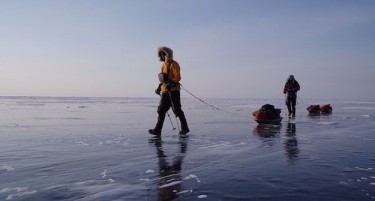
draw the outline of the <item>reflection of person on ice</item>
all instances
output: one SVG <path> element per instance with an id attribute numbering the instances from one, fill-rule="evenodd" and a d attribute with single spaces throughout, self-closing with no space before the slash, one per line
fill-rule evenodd
<path id="1" fill-rule="evenodd" d="M 299 152 L 298 143 L 296 135 L 296 124 L 294 123 L 289 123 L 287 124 L 286 133 L 286 140 L 284 143 L 284 147 L 286 151 L 288 159 L 291 162 L 295 161 L 298 157 Z"/>
<path id="2" fill-rule="evenodd" d="M 295 117 L 296 109 L 297 91 L 301 90 L 300 89 L 300 86 L 298 82 L 295 79 L 293 75 L 290 75 L 287 80 L 284 87 L 283 92 L 285 94 L 287 94 L 286 99 L 286 103 L 288 110 L 289 114 L 288 115 L 293 118 Z"/>
<path id="3" fill-rule="evenodd" d="M 173 157 L 165 155 L 162 142 L 161 140 L 156 140 L 154 141 L 157 153 L 159 170 L 159 174 L 160 178 L 157 181 L 158 201 L 165 201 L 174 200 L 178 198 L 180 193 L 183 189 L 181 174 L 180 173 L 182 169 L 182 163 L 187 150 L 187 141 L 183 140 L 181 137 L 179 141 L 179 146 L 176 152 Z M 170 159 L 173 161 L 168 162 L 168 159 Z"/>
<path id="4" fill-rule="evenodd" d="M 153 135 L 160 136 L 162 129 L 165 116 L 170 107 L 171 107 L 176 116 L 180 119 L 181 125 L 181 129 L 180 134 L 183 135 L 187 134 L 189 131 L 188 125 L 183 111 L 181 108 L 180 93 L 180 86 L 179 81 L 181 80 L 180 71 L 180 67 L 178 63 L 173 60 L 173 52 L 170 48 L 166 47 L 160 47 L 158 50 L 158 55 L 160 59 L 163 63 L 161 67 L 161 72 L 159 76 L 160 83 L 158 87 L 155 91 L 159 96 L 161 92 L 161 97 L 159 105 L 157 111 L 158 115 L 158 119 L 155 128 L 149 130 L 149 133 Z"/>

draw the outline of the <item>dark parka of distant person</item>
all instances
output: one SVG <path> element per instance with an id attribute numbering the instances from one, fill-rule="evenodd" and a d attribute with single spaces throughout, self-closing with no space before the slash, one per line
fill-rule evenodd
<path id="1" fill-rule="evenodd" d="M 284 86 L 283 93 L 286 94 L 286 102 L 285 100 L 288 110 L 288 114 L 289 118 L 294 118 L 296 113 L 296 109 L 297 93 L 300 89 L 300 86 L 296 79 L 295 79 L 293 75 L 289 75 L 286 82 Z"/>

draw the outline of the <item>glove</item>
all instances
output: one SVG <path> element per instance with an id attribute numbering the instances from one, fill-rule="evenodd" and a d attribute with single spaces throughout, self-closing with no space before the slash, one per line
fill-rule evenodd
<path id="1" fill-rule="evenodd" d="M 167 92 L 168 91 L 169 91 L 173 88 L 172 83 L 171 85 L 170 83 L 166 85 Z"/>
<path id="2" fill-rule="evenodd" d="M 168 83 L 168 74 L 164 73 L 159 73 L 158 76 L 160 83 Z"/>
<path id="3" fill-rule="evenodd" d="M 174 87 L 177 85 L 174 83 L 168 83 L 166 86 L 167 91 L 169 91 Z"/>
<path id="4" fill-rule="evenodd" d="M 156 94 L 159 95 L 160 95 L 161 89 L 161 85 L 160 83 L 155 91 Z"/>

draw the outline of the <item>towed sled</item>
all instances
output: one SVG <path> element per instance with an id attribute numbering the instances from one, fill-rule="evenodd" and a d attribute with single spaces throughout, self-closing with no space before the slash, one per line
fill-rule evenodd
<path id="1" fill-rule="evenodd" d="M 311 105 L 305 109 L 309 110 L 308 111 L 310 115 L 319 115 L 321 110 L 320 109 L 320 105 Z"/>
<path id="2" fill-rule="evenodd" d="M 322 106 L 318 105 L 310 105 L 307 109 L 306 107 L 307 111 L 308 109 L 309 115 L 315 115 L 326 114 L 330 114 L 332 111 L 332 106 L 331 108 L 330 104 L 327 104 Z"/>
<path id="3" fill-rule="evenodd" d="M 320 109 L 321 113 L 324 114 L 328 114 L 332 113 L 332 106 L 331 108 L 330 104 L 327 104 L 320 107 Z"/>
<path id="4" fill-rule="evenodd" d="M 272 105 L 268 104 L 266 104 L 262 106 L 261 109 L 257 110 L 258 111 L 253 112 L 253 116 L 255 121 L 260 124 L 280 124 L 281 120 L 282 122 L 282 117 L 280 116 L 281 110 L 281 109 L 276 108 Z"/>

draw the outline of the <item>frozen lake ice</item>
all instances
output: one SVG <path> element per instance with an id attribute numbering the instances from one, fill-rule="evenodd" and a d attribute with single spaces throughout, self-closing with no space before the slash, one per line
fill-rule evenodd
<path id="1" fill-rule="evenodd" d="M 209 99 L 205 101 L 225 111 L 217 111 L 193 98 L 183 98 L 182 103 L 191 131 L 188 138 L 180 138 L 166 118 L 161 140 L 153 140 L 147 131 L 156 124 L 158 98 L 60 98 L 38 97 L 0 97 L 0 200 L 175 200 L 349 200 L 375 200 L 375 102 L 311 100 L 300 100 L 297 106 L 297 116 L 295 121 L 283 120 L 281 125 L 258 125 L 252 118 L 252 112 L 260 108 L 263 104 L 270 103 L 281 109 L 284 116 L 287 111 L 282 99 Z M 306 107 L 311 104 L 328 104 L 332 105 L 333 113 L 329 115 L 308 116 Z M 172 120 L 176 127 L 175 116 L 169 110 Z"/>

